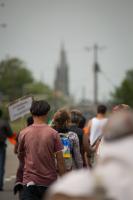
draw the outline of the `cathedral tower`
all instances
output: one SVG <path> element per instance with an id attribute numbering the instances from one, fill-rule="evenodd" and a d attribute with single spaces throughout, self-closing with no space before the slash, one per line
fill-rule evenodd
<path id="1" fill-rule="evenodd" d="M 68 72 L 69 70 L 66 56 L 66 52 L 64 48 L 64 45 L 61 46 L 60 57 L 60 61 L 58 65 L 57 66 L 55 78 L 55 82 L 54 87 L 55 91 L 59 91 L 66 96 L 69 96 L 69 79 L 68 75 L 69 77 Z"/>

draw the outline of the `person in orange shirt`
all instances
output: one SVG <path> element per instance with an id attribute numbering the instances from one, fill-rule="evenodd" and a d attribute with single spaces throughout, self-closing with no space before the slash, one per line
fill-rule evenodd
<path id="1" fill-rule="evenodd" d="M 84 143 L 84 139 L 86 139 L 86 137 L 89 137 L 89 129 L 87 125 L 86 127 L 86 118 L 82 115 L 80 118 L 79 126 L 78 126 L 81 130 L 82 128 L 83 134 L 83 145 Z M 86 167 L 88 166 L 88 164 L 86 152 L 84 147 L 84 145 L 82 150 L 83 152 L 82 151 L 83 157 L 82 155 L 83 162 L 83 166 Z"/>
<path id="2" fill-rule="evenodd" d="M 79 124 L 79 129 L 80 127 L 83 131 L 83 134 L 88 134 L 89 129 L 88 128 L 86 125 L 86 119 L 83 115 L 79 118 L 81 118 Z"/>

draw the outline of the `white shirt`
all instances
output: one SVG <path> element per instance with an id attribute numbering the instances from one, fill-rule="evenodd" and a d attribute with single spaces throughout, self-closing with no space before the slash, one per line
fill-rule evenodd
<path id="1" fill-rule="evenodd" d="M 92 121 L 90 133 L 90 144 L 93 145 L 96 141 L 102 134 L 103 133 L 103 129 L 107 121 L 107 118 L 101 119 L 99 119 L 95 117 L 95 118 L 92 119 Z"/>

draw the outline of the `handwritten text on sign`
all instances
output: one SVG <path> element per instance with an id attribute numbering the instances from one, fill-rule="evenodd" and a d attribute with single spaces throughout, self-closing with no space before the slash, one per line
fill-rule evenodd
<path id="1" fill-rule="evenodd" d="M 20 99 L 12 104 L 10 105 L 9 106 L 9 112 L 10 120 L 13 121 L 14 121 L 20 118 L 29 113 L 30 113 L 30 111 L 31 105 L 33 100 L 32 97 L 27 97 Z"/>

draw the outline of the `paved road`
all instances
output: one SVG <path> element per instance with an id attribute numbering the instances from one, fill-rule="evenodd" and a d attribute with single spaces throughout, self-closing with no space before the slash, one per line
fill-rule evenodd
<path id="1" fill-rule="evenodd" d="M 6 164 L 5 179 L 4 191 L 2 192 L 0 192 L 0 200 L 18 200 L 18 197 L 13 195 L 12 189 L 14 184 L 16 171 L 18 166 L 18 161 L 16 156 L 13 152 L 13 146 L 9 144 L 7 148 L 7 155 Z"/>

